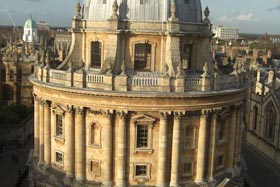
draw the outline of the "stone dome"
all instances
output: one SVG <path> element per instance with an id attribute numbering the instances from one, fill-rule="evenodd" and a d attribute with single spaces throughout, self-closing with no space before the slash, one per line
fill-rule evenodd
<path id="1" fill-rule="evenodd" d="M 28 20 L 26 20 L 24 27 L 27 28 L 37 28 L 37 24 L 36 23 L 32 18 L 31 16 Z"/>
<path id="2" fill-rule="evenodd" d="M 163 22 L 167 21 L 170 16 L 170 7 L 173 0 L 117 0 L 119 8 L 118 14 L 121 20 L 137 21 L 142 21 Z M 101 21 L 109 19 L 112 14 L 112 6 L 115 0 L 85 0 L 83 8 L 83 13 L 84 19 L 89 20 Z M 185 22 L 202 23 L 202 15 L 201 4 L 200 0 L 174 0 L 176 5 L 176 16 L 180 22 Z"/>

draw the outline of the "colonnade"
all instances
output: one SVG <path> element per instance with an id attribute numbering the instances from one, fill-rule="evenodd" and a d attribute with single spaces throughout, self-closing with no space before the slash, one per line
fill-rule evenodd
<path id="1" fill-rule="evenodd" d="M 156 180 L 156 186 L 163 187 L 169 186 L 176 187 L 180 186 L 181 173 L 180 172 L 181 160 L 180 156 L 182 153 L 181 145 L 182 137 L 182 119 L 185 115 L 185 111 L 160 111 L 158 157 Z M 126 187 L 128 180 L 126 175 L 127 171 L 127 136 L 127 127 L 128 123 L 127 117 L 128 111 L 116 111 L 118 122 L 118 135 L 116 138 L 117 143 L 116 152 L 116 156 L 118 161 L 115 165 L 116 169 L 116 177 L 113 176 L 113 115 L 113 111 L 107 110 L 100 113 L 104 115 L 104 120 L 102 125 L 103 131 L 106 135 L 103 140 L 102 145 L 104 151 L 103 162 L 105 165 L 102 174 L 102 184 L 109 187 L 113 186 L 114 181 L 116 186 L 122 187 Z M 81 183 L 86 180 L 86 141 L 85 113 L 83 108 L 77 107 L 68 107 L 65 113 L 65 150 L 64 169 L 66 174 L 66 178 L 71 179 L 75 179 Z M 218 116 L 221 109 L 205 109 L 201 111 L 198 136 L 195 182 L 199 184 L 204 183 L 208 180 L 214 180 L 216 152 L 216 146 L 218 123 Z M 38 164 L 47 168 L 51 167 L 51 115 L 51 104 L 48 102 L 35 97 L 34 134 L 35 139 L 34 146 L 34 157 L 38 159 Z M 228 148 L 226 168 L 232 169 L 233 165 L 237 162 L 240 152 L 239 146 L 240 146 L 241 131 L 240 110 L 235 106 L 230 115 L 231 123 L 229 131 Z M 173 120 L 172 144 L 170 181 L 168 181 L 167 170 L 169 161 L 167 160 L 168 144 L 168 131 L 169 119 Z M 210 133 L 210 139 L 208 139 L 208 133 Z"/>

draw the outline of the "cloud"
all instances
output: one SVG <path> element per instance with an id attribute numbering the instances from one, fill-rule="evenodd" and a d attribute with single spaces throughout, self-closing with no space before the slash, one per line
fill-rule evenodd
<path id="1" fill-rule="evenodd" d="M 244 13 L 237 16 L 236 20 L 241 21 L 248 22 L 253 21 L 257 21 L 257 19 L 253 13 L 251 12 L 247 13 Z"/>
<path id="2" fill-rule="evenodd" d="M 232 17 L 227 15 L 224 15 L 218 18 L 218 20 L 222 22 L 230 22 L 234 19 Z"/>
<path id="3" fill-rule="evenodd" d="M 272 12 L 273 11 L 280 11 L 280 0 L 273 0 L 276 4 L 276 6 L 271 8 L 268 8 L 268 11 Z"/>

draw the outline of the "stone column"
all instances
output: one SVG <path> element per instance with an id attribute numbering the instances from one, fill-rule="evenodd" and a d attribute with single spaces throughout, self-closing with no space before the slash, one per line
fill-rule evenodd
<path id="1" fill-rule="evenodd" d="M 230 128 L 230 132 L 228 142 L 228 152 L 227 167 L 230 171 L 233 167 L 234 162 L 235 148 L 236 133 L 237 121 L 237 112 L 236 107 L 232 107 L 231 118 Z"/>
<path id="2" fill-rule="evenodd" d="M 40 100 L 39 111 L 39 127 L 40 125 L 39 129 L 40 131 L 39 135 L 40 133 L 39 142 L 40 146 L 39 153 L 39 165 L 43 165 L 44 163 L 44 105 L 45 101 L 44 100 Z"/>
<path id="3" fill-rule="evenodd" d="M 213 182 L 214 178 L 215 163 L 216 153 L 215 155 L 216 151 L 217 133 L 218 125 L 218 115 L 221 110 L 220 108 L 217 108 L 213 110 L 213 113 L 211 123 L 210 138 L 209 149 L 208 167 L 208 177 L 211 182 L 212 180 Z"/>
<path id="4" fill-rule="evenodd" d="M 180 161 L 180 149 L 181 139 L 180 141 L 181 123 L 182 117 L 184 113 L 185 112 L 175 112 L 174 115 L 173 133 L 172 144 L 172 148 L 171 173 L 171 177 L 170 186 L 173 187 L 179 187 L 180 180 L 179 182 L 180 175 L 179 173 Z"/>
<path id="5" fill-rule="evenodd" d="M 127 113 L 122 111 L 120 112 L 118 112 L 119 117 L 118 136 L 118 140 L 117 138 L 118 143 L 117 152 L 117 161 L 118 159 L 117 168 L 117 177 L 116 186 L 119 187 L 125 187 L 126 185 L 126 157 L 127 159 L 126 153 L 127 147 L 126 140 L 127 134 L 126 136 L 126 131 L 127 125 L 126 127 Z"/>
<path id="6" fill-rule="evenodd" d="M 112 154 L 113 145 L 112 138 L 112 119 L 113 115 L 111 111 L 105 111 L 103 112 L 102 112 L 105 118 L 104 117 L 103 123 L 104 121 L 103 130 L 103 134 L 102 132 L 103 140 L 104 159 L 103 179 L 103 186 L 108 187 L 112 187 L 113 183 L 112 180 L 112 163 L 113 165 Z"/>
<path id="7" fill-rule="evenodd" d="M 159 139 L 159 147 L 158 160 L 157 179 L 157 185 L 158 187 L 162 187 L 166 186 L 166 179 L 167 161 L 167 136 L 168 118 L 168 113 L 166 112 L 160 112 L 160 120 Z"/>
<path id="8" fill-rule="evenodd" d="M 65 151 L 64 158 L 66 177 L 66 181 L 68 185 L 69 179 L 73 179 L 74 177 L 74 153 L 75 155 L 74 149 L 75 145 L 74 126 L 74 112 L 72 108 L 72 106 L 67 106 L 67 110 L 65 114 Z"/>
<path id="9" fill-rule="evenodd" d="M 81 182 L 85 181 L 86 177 L 86 144 L 85 125 L 85 119 L 84 112 L 83 108 L 77 107 L 75 111 L 76 112 L 75 123 L 75 172 L 76 180 L 80 181 Z"/>
<path id="10" fill-rule="evenodd" d="M 39 117 L 40 113 L 39 106 L 39 98 L 36 96 L 34 96 L 34 157 L 38 158 L 39 156 L 40 143 L 39 142 L 40 128 Z"/>
<path id="11" fill-rule="evenodd" d="M 50 167 L 51 163 L 51 115 L 50 104 L 49 102 L 45 102 L 44 105 L 44 155 L 45 165 L 48 169 Z"/>
<path id="12" fill-rule="evenodd" d="M 236 125 L 235 138 L 235 142 L 234 157 L 234 162 L 235 164 L 239 162 L 240 159 L 237 157 L 239 157 L 238 153 L 239 147 L 239 142 L 240 136 L 241 126 L 240 122 L 241 124 L 240 115 L 241 115 L 240 112 L 241 108 L 240 110 L 241 107 L 240 106 L 242 105 L 238 104 L 236 106 Z"/>
<path id="13" fill-rule="evenodd" d="M 206 152 L 207 146 L 207 126 L 208 118 L 210 110 L 202 110 L 202 113 L 200 119 L 199 133 L 198 142 L 197 157 L 197 161 L 196 174 L 195 183 L 200 184 L 205 182 L 205 178 L 206 162 L 206 156 L 207 150 Z"/>
<path id="14" fill-rule="evenodd" d="M 239 114 L 238 119 L 238 132 L 239 136 L 238 134 L 237 154 L 237 162 L 240 162 L 241 156 L 240 158 L 241 154 L 241 146 L 242 140 L 243 124 L 243 119 L 244 109 L 244 105 L 243 102 L 240 106 Z"/>

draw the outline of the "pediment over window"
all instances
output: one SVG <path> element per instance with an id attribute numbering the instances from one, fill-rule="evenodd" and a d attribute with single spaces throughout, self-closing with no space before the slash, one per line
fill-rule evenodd
<path id="1" fill-rule="evenodd" d="M 133 119 L 130 119 L 134 122 L 137 122 L 135 121 L 140 122 L 151 122 L 152 123 L 156 121 L 156 119 L 147 115 L 143 114 L 139 114 L 141 115 L 137 115 L 131 118 Z"/>
<path id="2" fill-rule="evenodd" d="M 62 105 L 56 105 L 58 106 L 54 106 L 52 109 L 52 111 L 57 113 L 64 114 L 66 112 L 66 108 L 61 106 Z"/>

